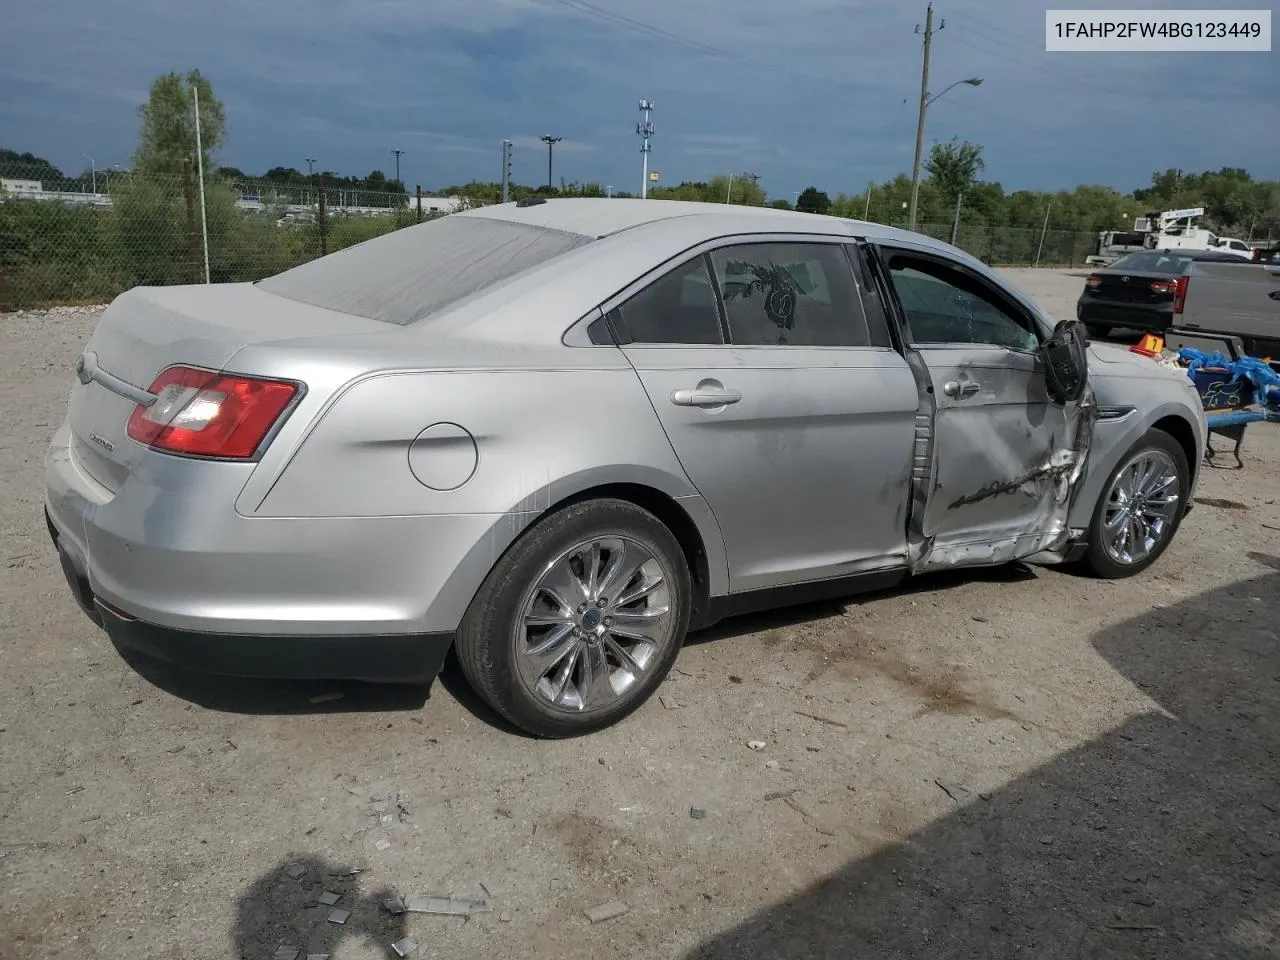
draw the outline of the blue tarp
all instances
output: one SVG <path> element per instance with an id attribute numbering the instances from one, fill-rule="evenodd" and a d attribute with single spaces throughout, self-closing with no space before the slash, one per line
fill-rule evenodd
<path id="1" fill-rule="evenodd" d="M 1242 379 L 1252 383 L 1258 402 L 1271 409 L 1280 409 L 1280 376 L 1265 361 L 1252 357 L 1244 357 L 1234 361 L 1219 353 L 1208 353 L 1184 346 L 1178 352 L 1178 359 L 1187 365 L 1187 375 L 1193 379 L 1201 368 L 1223 368 L 1230 372 L 1231 383 Z"/>

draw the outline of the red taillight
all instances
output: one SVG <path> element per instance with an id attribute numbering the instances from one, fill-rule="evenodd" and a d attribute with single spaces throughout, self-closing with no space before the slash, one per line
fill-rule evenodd
<path id="1" fill-rule="evenodd" d="M 1176 288 L 1176 282 L 1172 281 L 1153 281 L 1150 285 L 1150 289 L 1152 293 L 1163 295 L 1173 293 Z"/>
<path id="2" fill-rule="evenodd" d="M 137 405 L 129 418 L 127 432 L 133 440 L 161 451 L 194 456 L 242 459 L 252 457 L 267 435 L 297 394 L 299 386 L 295 383 L 228 374 L 181 366 L 165 369 L 148 388 L 158 398 L 149 406 Z"/>
<path id="3" fill-rule="evenodd" d="M 1086 280 L 1086 287 L 1091 291 L 1095 291 L 1100 288 L 1102 281 L 1101 277 L 1095 274 L 1091 274 Z"/>
<path id="4" fill-rule="evenodd" d="M 1176 278 L 1174 282 L 1173 289 L 1174 296 L 1173 309 L 1173 314 L 1182 314 L 1185 302 L 1189 281 L 1189 277 L 1183 275 Z"/>

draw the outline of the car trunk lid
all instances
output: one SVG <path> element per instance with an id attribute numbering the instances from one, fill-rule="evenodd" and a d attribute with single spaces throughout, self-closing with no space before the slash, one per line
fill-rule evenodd
<path id="1" fill-rule="evenodd" d="M 1177 276 L 1164 273 L 1152 272 L 1115 273 L 1099 272 L 1097 275 L 1101 282 L 1095 293 L 1098 298 L 1116 302 L 1154 304 L 1173 300 L 1172 289 Z M 1167 290 L 1161 290 L 1159 285 L 1167 285 Z"/>
<path id="2" fill-rule="evenodd" d="M 73 388 L 68 415 L 74 457 L 85 472 L 106 489 L 115 493 L 149 450 L 127 436 L 127 422 L 133 410 L 162 369 L 179 364 L 219 371 L 246 345 L 288 338 L 387 330 L 386 325 L 273 296 L 248 283 L 222 285 L 138 288 L 121 295 L 106 309 L 77 363 L 77 382 Z"/>

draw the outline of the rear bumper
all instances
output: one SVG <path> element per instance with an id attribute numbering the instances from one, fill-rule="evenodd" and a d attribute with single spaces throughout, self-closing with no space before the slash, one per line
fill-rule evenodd
<path id="1" fill-rule="evenodd" d="M 1162 332 L 1170 326 L 1172 321 L 1172 308 L 1161 310 L 1144 304 L 1107 301 L 1090 298 L 1081 298 L 1077 304 L 1077 318 L 1086 324 L 1103 327 L 1115 327 Z"/>
<path id="2" fill-rule="evenodd" d="M 205 463 L 157 454 L 142 461 L 116 492 L 88 477 L 69 443 L 65 424 L 54 436 L 45 460 L 45 508 L 62 543 L 88 581 L 93 597 L 144 622 L 193 634 L 322 637 L 447 634 L 455 632 L 485 575 L 521 527 L 523 515 L 459 514 L 377 517 L 259 517 L 239 515 L 232 507 L 252 465 Z"/>
<path id="3" fill-rule="evenodd" d="M 61 537 L 46 508 L 46 522 L 70 590 L 82 610 L 107 633 L 114 645 L 123 653 L 136 653 L 177 667 L 198 672 L 243 677 L 283 679 L 347 679 L 394 683 L 429 683 L 440 672 L 455 637 L 451 632 L 338 636 L 332 635 L 247 635 L 176 629 L 136 619 L 94 595 L 85 565 L 76 547 Z"/>

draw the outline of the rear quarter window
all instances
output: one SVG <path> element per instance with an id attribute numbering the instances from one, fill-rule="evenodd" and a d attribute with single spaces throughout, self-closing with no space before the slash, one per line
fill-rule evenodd
<path id="1" fill-rule="evenodd" d="M 309 262 L 258 282 L 258 287 L 274 295 L 365 318 L 398 325 L 411 324 L 497 284 L 591 242 L 587 236 L 494 219 L 452 215 L 389 233 Z"/>

